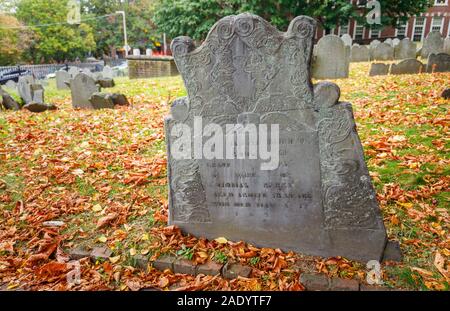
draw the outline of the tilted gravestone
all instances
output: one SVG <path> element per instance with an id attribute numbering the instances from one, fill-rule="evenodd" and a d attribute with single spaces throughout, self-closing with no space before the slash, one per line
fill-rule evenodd
<path id="1" fill-rule="evenodd" d="M 30 76 L 23 76 L 19 77 L 18 86 L 17 86 L 19 94 L 25 104 L 29 104 L 33 102 L 40 104 L 44 104 L 44 89 L 42 85 L 37 83 L 33 76 L 29 75 Z"/>
<path id="2" fill-rule="evenodd" d="M 444 48 L 444 40 L 442 37 L 440 32 L 434 31 L 429 33 L 425 40 L 422 48 L 421 53 L 422 58 L 428 58 L 429 55 L 432 54 L 442 53 Z"/>
<path id="3" fill-rule="evenodd" d="M 353 45 L 351 52 L 351 61 L 354 62 L 368 62 L 370 59 L 370 52 L 368 47 L 367 46 Z"/>
<path id="4" fill-rule="evenodd" d="M 392 64 L 391 67 L 390 73 L 394 75 L 407 74 L 416 74 L 424 72 L 424 67 L 423 63 L 418 60 L 414 58 L 412 59 L 407 59 L 402 61 L 397 64 Z"/>
<path id="5" fill-rule="evenodd" d="M 237 241 L 244 240 L 259 246 L 273 247 L 327 257 L 341 256 L 364 261 L 381 259 L 386 243 L 386 232 L 364 157 L 353 116 L 351 104 L 339 102 L 340 92 L 338 85 L 325 81 L 312 87 L 310 69 L 316 22 L 309 17 L 299 16 L 292 21 L 286 33 L 282 33 L 260 17 L 248 13 L 224 18 L 214 25 L 204 43 L 198 49 L 189 37 L 174 38 L 171 46 L 175 60 L 188 92 L 188 96 L 175 101 L 165 122 L 168 157 L 169 198 L 169 222 L 186 232 L 211 239 L 222 237 Z M 257 140 L 246 141 L 242 150 L 234 139 L 235 130 L 241 133 L 257 128 L 261 134 Z M 272 159 L 263 154 L 265 143 L 270 144 L 273 151 L 279 148 Z M 226 156 L 221 151 L 220 144 L 232 138 L 226 146 Z M 260 156 L 254 157 L 255 146 L 260 150 Z M 279 137 L 275 134 L 278 125 Z"/>
<path id="6" fill-rule="evenodd" d="M 95 93 L 99 92 L 100 90 L 99 86 L 95 82 L 93 78 L 89 76 L 84 73 L 79 73 L 70 81 L 69 85 L 71 90 L 72 100 L 72 106 L 75 108 L 83 108 L 92 109 L 93 107 L 90 101 L 91 96 Z"/>
<path id="7" fill-rule="evenodd" d="M 431 73 L 432 72 L 450 72 L 450 55 L 445 53 L 440 53 L 434 54 L 434 53 L 430 55 L 429 54 L 427 65 L 427 72 Z"/>
<path id="8" fill-rule="evenodd" d="M 64 70 L 60 70 L 56 72 L 56 85 L 58 90 L 68 89 L 66 82 L 70 81 L 71 77 L 70 73 Z"/>
<path id="9" fill-rule="evenodd" d="M 348 78 L 349 74 L 350 50 L 337 35 L 326 35 L 320 39 L 315 48 L 315 57 L 313 65 L 313 77 L 317 79 L 331 79 Z"/>
<path id="10" fill-rule="evenodd" d="M 384 61 L 389 60 L 393 60 L 394 56 L 394 48 L 390 45 L 386 43 L 380 43 L 373 49 L 372 54 L 372 60 L 379 60 Z"/>
<path id="11" fill-rule="evenodd" d="M 369 76 L 376 76 L 383 75 L 387 75 L 389 74 L 390 66 L 389 64 L 379 63 L 372 63 L 369 74 Z"/>
<path id="12" fill-rule="evenodd" d="M 411 41 L 409 38 L 405 38 L 399 42 L 399 44 L 394 47 L 394 57 L 396 60 L 405 59 L 416 58 L 417 48 L 417 47 L 416 43 Z"/>

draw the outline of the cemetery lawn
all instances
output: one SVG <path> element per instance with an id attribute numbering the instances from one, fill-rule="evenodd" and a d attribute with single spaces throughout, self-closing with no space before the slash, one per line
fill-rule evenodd
<path id="1" fill-rule="evenodd" d="M 221 238 L 214 241 L 182 235 L 177 228 L 167 226 L 167 183 L 163 118 L 168 112 L 168 103 L 185 93 L 181 77 L 146 80 L 116 79 L 117 85 L 112 91 L 126 93 L 133 105 L 112 110 L 90 111 L 72 110 L 69 91 L 57 91 L 52 80 L 46 91 L 46 101 L 57 105 L 60 110 L 36 114 L 25 111 L 15 112 L 0 112 L 0 289 L 53 290 L 135 290 L 151 287 L 166 289 L 211 290 L 304 290 L 298 279 L 301 272 L 318 272 L 364 282 L 367 270 L 365 265 L 342 258 L 319 258 L 283 252 L 278 249 L 260 249 L 244 243 Z M 413 290 L 449 290 L 449 186 L 449 103 L 439 96 L 450 80 L 450 73 L 376 77 L 368 78 L 369 63 L 351 64 L 351 79 L 335 81 L 341 86 L 342 100 L 350 101 L 353 105 L 368 164 L 378 195 L 389 239 L 399 241 L 404 255 L 404 263 L 387 262 L 382 265 L 384 286 Z M 253 267 L 252 276 L 231 281 L 211 276 L 189 276 L 157 271 L 150 266 L 144 271 L 133 268 L 141 256 L 153 260 L 168 252 L 202 264 L 209 259 L 219 262 L 237 261 Z M 68 252 L 78 246 L 107 246 L 114 252 L 109 259 L 93 263 L 88 260 L 81 261 L 82 282 L 77 285 L 68 285 L 66 279 Z M 43 221 L 64 221 L 64 226 L 57 228 L 44 226 Z"/>

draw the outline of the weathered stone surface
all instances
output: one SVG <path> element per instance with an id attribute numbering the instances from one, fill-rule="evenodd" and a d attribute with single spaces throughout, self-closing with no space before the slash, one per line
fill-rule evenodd
<path id="1" fill-rule="evenodd" d="M 417 49 L 417 45 L 414 41 L 413 43 L 409 38 L 403 38 L 405 39 L 401 40 L 399 44 L 394 47 L 394 56 L 395 60 L 416 58 Z"/>
<path id="2" fill-rule="evenodd" d="M 307 291 L 328 291 L 330 287 L 329 282 L 329 280 L 326 275 L 320 274 L 316 274 L 302 273 L 300 277 L 300 282 L 305 287 Z"/>
<path id="3" fill-rule="evenodd" d="M 447 37 L 444 41 L 444 53 L 449 54 L 450 56 L 450 37 Z"/>
<path id="4" fill-rule="evenodd" d="M 345 45 L 351 47 L 353 43 L 353 39 L 349 34 L 345 34 L 341 36 L 341 38 Z"/>
<path id="5" fill-rule="evenodd" d="M 148 264 L 149 264 L 149 260 L 147 256 L 139 255 L 137 255 L 133 257 L 133 262 L 135 267 L 142 270 L 147 270 Z"/>
<path id="6" fill-rule="evenodd" d="M 114 104 L 111 94 L 103 93 L 94 93 L 89 100 L 91 104 L 91 108 L 94 109 L 113 109 L 115 105 Z"/>
<path id="7" fill-rule="evenodd" d="M 450 72 L 450 55 L 445 53 L 441 53 L 437 54 L 432 54 L 428 57 L 427 68 L 427 72 L 431 73 L 432 72 Z"/>
<path id="8" fill-rule="evenodd" d="M 111 88 L 115 86 L 115 83 L 113 79 L 107 78 L 101 77 L 103 78 L 98 79 L 97 82 L 102 88 Z"/>
<path id="9" fill-rule="evenodd" d="M 70 73 L 64 70 L 59 70 L 61 71 L 57 71 L 55 75 L 56 75 L 56 85 L 59 90 L 69 89 L 69 88 L 66 83 L 70 81 L 71 77 Z"/>
<path id="10" fill-rule="evenodd" d="M 3 109 L 16 111 L 21 109 L 20 105 L 14 100 L 14 98 L 0 87 L 0 105 L 4 107 L 5 108 Z"/>
<path id="11" fill-rule="evenodd" d="M 389 241 L 387 242 L 385 250 L 383 260 L 384 262 L 388 261 L 401 262 L 403 261 L 403 256 L 401 250 L 400 245 L 398 241 Z"/>
<path id="12" fill-rule="evenodd" d="M 220 264 L 213 261 L 208 261 L 207 263 L 197 266 L 197 274 L 212 275 L 210 276 L 220 275 L 223 267 L 223 264 Z"/>
<path id="13" fill-rule="evenodd" d="M 353 45 L 351 52 L 351 61 L 354 62 L 368 62 L 370 59 L 370 51 L 368 47 L 367 46 Z"/>
<path id="14" fill-rule="evenodd" d="M 113 70 L 110 66 L 106 65 L 108 66 L 104 66 L 102 73 L 102 75 L 103 77 L 108 79 L 112 79 L 114 78 L 114 74 Z"/>
<path id="15" fill-rule="evenodd" d="M 75 108 L 82 108 L 93 109 L 93 107 L 90 100 L 92 95 L 100 91 L 100 88 L 96 84 L 93 78 L 90 77 L 83 73 L 78 73 L 70 82 L 70 86 L 72 98 L 72 106 Z"/>
<path id="16" fill-rule="evenodd" d="M 385 61 L 388 60 L 393 60 L 394 56 L 394 48 L 390 45 L 386 43 L 380 43 L 380 44 L 376 46 L 373 50 L 372 55 L 372 59 L 375 60 Z"/>
<path id="17" fill-rule="evenodd" d="M 127 98 L 124 94 L 114 93 L 112 94 L 111 95 L 112 100 L 114 104 L 114 105 L 125 106 L 129 106 L 130 104 Z"/>
<path id="18" fill-rule="evenodd" d="M 168 269 L 172 271 L 174 270 L 173 265 L 173 264 L 176 259 L 174 256 L 164 255 L 155 260 L 152 265 L 153 265 L 154 268 L 160 271 L 164 271 L 164 270 Z"/>
<path id="19" fill-rule="evenodd" d="M 178 259 L 173 262 L 173 271 L 174 273 L 185 274 L 195 275 L 196 273 L 196 266 L 192 261 L 185 259 Z"/>
<path id="20" fill-rule="evenodd" d="M 39 113 L 44 112 L 50 110 L 55 110 L 57 109 L 56 106 L 42 103 L 31 102 L 23 106 L 23 108 L 31 112 L 35 113 Z"/>
<path id="21" fill-rule="evenodd" d="M 5 85 L 6 88 L 12 91 L 17 91 L 17 83 L 15 81 L 11 80 L 9 80 Z"/>
<path id="22" fill-rule="evenodd" d="M 84 258 L 87 258 L 91 256 L 91 251 L 84 247 L 76 247 L 76 248 L 69 251 L 69 258 L 72 260 L 80 260 Z"/>
<path id="23" fill-rule="evenodd" d="M 390 66 L 389 64 L 379 63 L 372 63 L 369 74 L 369 76 L 375 76 L 384 75 L 388 75 L 389 73 Z"/>
<path id="24" fill-rule="evenodd" d="M 222 273 L 223 277 L 227 279 L 234 279 L 240 277 L 249 278 L 251 274 L 252 270 L 252 268 L 248 266 L 244 266 L 236 263 L 227 263 L 223 268 Z"/>
<path id="25" fill-rule="evenodd" d="M 390 38 L 387 39 L 383 42 L 391 46 L 392 48 L 393 46 L 393 40 Z"/>
<path id="26" fill-rule="evenodd" d="M 330 290 L 333 291 L 359 291 L 359 283 L 357 280 L 349 279 L 336 278 L 332 278 L 330 281 Z"/>
<path id="27" fill-rule="evenodd" d="M 33 94 L 31 86 L 35 84 L 35 80 L 33 76 L 29 75 L 30 76 L 23 76 L 19 77 L 18 86 L 17 85 L 19 95 L 22 99 L 25 104 L 27 104 L 33 101 Z"/>
<path id="28" fill-rule="evenodd" d="M 421 52 L 421 57 L 424 58 L 428 58 L 431 54 L 435 54 L 442 53 L 444 49 L 444 40 L 442 37 L 441 33 L 437 31 L 434 31 L 429 33 L 424 42 Z"/>
<path id="29" fill-rule="evenodd" d="M 70 74 L 71 78 L 75 78 L 76 75 L 80 73 L 80 69 L 77 67 L 69 67 L 68 73 Z"/>
<path id="30" fill-rule="evenodd" d="M 386 233 L 357 132 L 350 103 L 339 102 L 340 88 L 333 83 L 321 82 L 313 88 L 311 81 L 310 64 L 316 24 L 314 20 L 304 16 L 295 18 L 286 33 L 281 33 L 261 18 L 248 14 L 225 17 L 213 27 L 203 45 L 196 49 L 192 40 L 186 37 L 175 38 L 172 44 L 172 50 L 179 69 L 183 76 L 188 94 L 187 98 L 177 100 L 165 124 L 168 153 L 168 160 L 170 224 L 178 226 L 185 232 L 211 239 L 222 237 L 237 241 L 243 240 L 258 246 L 273 247 L 327 257 L 341 256 L 364 261 L 381 260 L 385 245 Z M 228 124 L 278 125 L 280 130 L 279 165 L 267 170 L 260 169 L 268 162 L 260 157 L 256 159 L 224 159 L 219 156 L 212 159 L 194 158 L 192 152 L 183 159 L 174 156 L 180 135 L 172 129 L 177 125 L 194 129 L 194 117 L 201 117 L 203 126 L 213 123 L 223 131 Z M 338 40 L 340 47 L 344 46 L 339 37 L 333 38 Z"/>
<path id="31" fill-rule="evenodd" d="M 108 247 L 103 246 L 101 247 L 94 247 L 90 254 L 90 257 L 93 262 L 99 261 L 104 261 L 109 259 L 110 256 L 111 258 L 112 252 Z"/>
<path id="32" fill-rule="evenodd" d="M 349 74 L 350 51 L 339 37 L 334 35 L 326 35 L 320 39 L 316 47 L 314 63 L 313 64 L 313 77 L 317 79 L 331 79 L 348 78 Z"/>
<path id="33" fill-rule="evenodd" d="M 425 70 L 424 64 L 422 63 L 418 60 L 414 58 L 415 59 L 408 59 L 404 60 L 397 64 L 392 64 L 391 67 L 390 73 L 394 75 L 407 74 L 416 74 L 424 72 Z"/>
<path id="34" fill-rule="evenodd" d="M 450 88 L 445 89 L 442 93 L 441 96 L 441 97 L 445 99 L 450 99 Z"/>
<path id="35" fill-rule="evenodd" d="M 399 43 L 400 45 L 401 40 L 397 38 L 394 38 L 392 41 L 392 44 L 395 48 Z"/>

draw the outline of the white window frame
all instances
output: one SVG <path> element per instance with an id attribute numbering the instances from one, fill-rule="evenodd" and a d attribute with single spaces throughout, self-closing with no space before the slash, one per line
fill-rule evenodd
<path id="1" fill-rule="evenodd" d="M 440 32 L 442 36 L 443 33 L 445 20 L 445 16 L 433 16 L 431 21 L 430 32 L 434 31 L 433 30 L 434 22 L 435 18 L 440 18 L 442 19 L 440 27 Z"/>
<path id="2" fill-rule="evenodd" d="M 445 3 L 437 3 L 437 0 L 434 1 L 434 6 L 447 6 L 449 4 L 449 0 L 446 0 Z"/>
<path id="3" fill-rule="evenodd" d="M 342 26 L 339 26 L 338 31 L 338 35 L 340 38 L 343 34 L 341 31 Z M 347 26 L 347 34 L 351 33 L 350 32 L 350 22 L 351 22 L 349 19 Z"/>
<path id="4" fill-rule="evenodd" d="M 417 16 L 414 18 L 413 29 L 411 39 L 411 40 L 415 42 L 414 37 L 415 39 L 415 35 L 416 23 L 418 17 L 424 19 L 424 22 L 421 36 L 421 40 L 418 42 L 423 42 L 424 38 L 425 31 L 426 27 L 427 19 L 425 16 Z"/>
<path id="5" fill-rule="evenodd" d="M 408 20 L 406 23 L 405 29 L 405 33 L 404 37 L 407 38 L 408 38 L 408 33 L 410 21 Z M 398 37 L 398 28 L 396 28 L 395 31 L 395 37 Z"/>
<path id="6" fill-rule="evenodd" d="M 356 40 L 356 33 L 358 26 L 357 21 L 355 20 L 353 32 L 353 40 Z M 365 26 L 363 26 L 362 31 L 362 35 L 361 39 L 364 40 L 365 30 Z"/>
<path id="7" fill-rule="evenodd" d="M 376 38 L 372 38 L 372 33 L 373 29 L 371 28 L 369 28 L 369 39 L 374 39 Z M 382 29 L 379 29 L 378 32 L 378 34 L 377 38 L 381 38 Z"/>

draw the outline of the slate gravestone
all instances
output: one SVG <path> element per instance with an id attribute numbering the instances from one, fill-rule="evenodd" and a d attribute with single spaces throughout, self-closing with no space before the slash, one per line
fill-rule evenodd
<path id="1" fill-rule="evenodd" d="M 102 75 L 103 78 L 112 79 L 114 78 L 114 73 L 111 67 L 110 66 L 106 66 L 103 68 Z"/>
<path id="2" fill-rule="evenodd" d="M 326 35 L 319 40 L 315 49 L 315 57 L 313 67 L 313 77 L 317 79 L 331 79 L 348 78 L 349 74 L 350 51 L 339 37 L 334 35 Z"/>
<path id="3" fill-rule="evenodd" d="M 389 64 L 379 63 L 372 63 L 369 74 L 369 76 L 375 76 L 384 75 L 388 75 L 389 73 L 390 66 Z"/>
<path id="4" fill-rule="evenodd" d="M 395 48 L 401 41 L 401 40 L 397 38 L 395 38 L 392 40 L 392 44 Z"/>
<path id="5" fill-rule="evenodd" d="M 403 59 L 405 59 L 416 58 L 417 48 L 417 47 L 416 43 L 411 41 L 409 38 L 404 38 L 406 39 L 401 40 L 399 44 L 394 47 L 394 58 L 398 60 Z"/>
<path id="6" fill-rule="evenodd" d="M 368 62 L 370 59 L 370 52 L 368 47 L 367 46 L 353 45 L 351 52 L 351 61 L 354 62 Z"/>
<path id="7" fill-rule="evenodd" d="M 434 31 L 429 33 L 425 40 L 422 48 L 421 53 L 422 58 L 428 58 L 429 55 L 432 54 L 442 53 L 444 48 L 444 42 L 440 32 L 438 32 Z"/>
<path id="8" fill-rule="evenodd" d="M 389 60 L 393 60 L 394 56 L 394 48 L 390 45 L 386 43 L 380 43 L 380 44 L 376 46 L 373 50 L 372 55 L 372 59 L 375 60 L 380 60 L 384 61 Z"/>
<path id="9" fill-rule="evenodd" d="M 353 42 L 353 41 L 352 37 L 348 34 L 345 34 L 341 36 L 341 38 L 345 45 L 351 47 Z"/>
<path id="10" fill-rule="evenodd" d="M 412 59 L 407 59 L 402 61 L 397 64 L 392 64 L 391 67 L 390 73 L 394 75 L 407 74 L 416 74 L 424 72 L 424 67 L 423 63 L 418 60 L 414 58 Z"/>
<path id="11" fill-rule="evenodd" d="M 369 48 L 370 52 L 371 60 L 373 59 L 372 57 L 373 51 L 377 45 L 378 47 L 378 45 L 382 43 L 378 40 L 374 40 L 370 43 Z"/>
<path id="12" fill-rule="evenodd" d="M 427 72 L 431 73 L 432 72 L 450 72 L 450 55 L 445 53 L 440 53 L 436 54 L 432 53 L 428 58 L 427 67 Z"/>
<path id="13" fill-rule="evenodd" d="M 90 99 L 93 94 L 100 91 L 99 87 L 95 82 L 93 78 L 83 73 L 78 73 L 70 82 L 70 86 L 72 98 L 72 106 L 75 108 L 84 108 L 91 109 L 93 108 Z"/>
<path id="14" fill-rule="evenodd" d="M 56 85 L 58 90 L 68 89 L 68 87 L 66 83 L 67 82 L 71 79 L 71 74 L 64 70 L 61 70 L 56 72 Z"/>
<path id="15" fill-rule="evenodd" d="M 18 86 L 18 91 L 20 96 L 25 104 L 30 104 L 31 102 L 44 104 L 44 89 L 42 85 L 37 83 L 36 82 L 33 76 L 29 75 L 30 76 L 23 76 L 19 77 Z"/>
<path id="16" fill-rule="evenodd" d="M 450 56 L 450 37 L 447 37 L 444 41 L 444 53 L 449 54 Z"/>
<path id="17" fill-rule="evenodd" d="M 165 122 L 168 157 L 169 201 L 169 222 L 186 232 L 211 239 L 222 237 L 235 241 L 244 240 L 258 246 L 278 248 L 327 257 L 341 256 L 364 261 L 381 258 L 386 244 L 386 233 L 370 177 L 364 160 L 362 147 L 356 129 L 351 104 L 339 102 L 340 92 L 338 85 L 325 81 L 312 87 L 310 69 L 316 21 L 302 15 L 291 22 L 286 33 L 282 33 L 260 17 L 248 13 L 224 18 L 214 25 L 203 44 L 197 48 L 189 37 L 179 37 L 173 40 L 171 49 L 189 95 L 175 101 Z M 200 117 L 204 126 L 214 124 L 217 131 L 226 129 L 230 125 L 241 126 L 258 125 L 279 126 L 279 166 L 271 170 L 261 170 L 263 159 L 229 159 L 193 157 L 189 142 L 181 148 L 178 140 L 181 133 L 174 130 L 181 124 L 191 130 Z M 175 157 L 176 150 L 186 150 L 186 158 Z M 268 139 L 262 135 L 256 145 L 261 148 L 261 141 Z M 270 139 L 270 144 L 275 148 L 277 139 Z M 233 156 L 235 144 L 228 145 Z M 256 146 L 247 140 L 246 147 Z M 338 36 L 339 47 L 344 45 Z M 228 137 L 235 133 L 226 131 Z M 216 146 L 209 145 L 213 151 Z"/>

